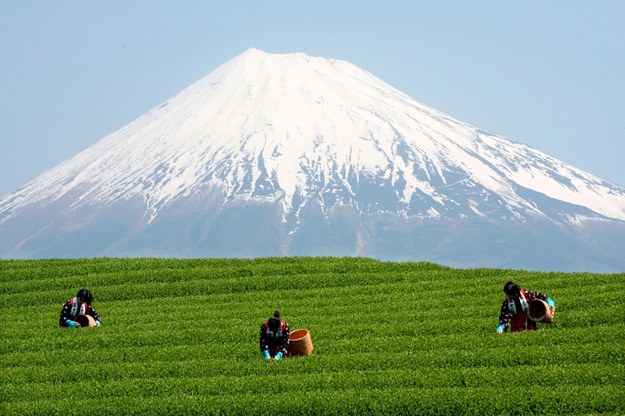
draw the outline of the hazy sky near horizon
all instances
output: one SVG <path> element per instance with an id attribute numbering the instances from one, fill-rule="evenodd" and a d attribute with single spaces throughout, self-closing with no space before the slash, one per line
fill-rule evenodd
<path id="1" fill-rule="evenodd" d="M 625 187 L 625 1 L 448 1 L 444 2 L 422 1 L 233 1 L 42 1 L 24 0 L 0 3 L 0 92 L 0 196 L 17 188 L 142 115 L 250 47 L 273 53 L 302 52 L 311 55 L 350 61 L 417 100 L 462 121 L 525 144 L 604 179 Z"/>

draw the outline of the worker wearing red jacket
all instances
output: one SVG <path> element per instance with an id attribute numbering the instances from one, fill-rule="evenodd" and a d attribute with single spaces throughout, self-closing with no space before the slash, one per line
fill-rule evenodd
<path id="1" fill-rule="evenodd" d="M 513 332 L 517 332 L 537 329 L 536 322 L 530 319 L 528 315 L 529 307 L 529 303 L 534 299 L 539 299 L 545 301 L 551 308 L 555 308 L 555 303 L 551 298 L 539 292 L 529 291 L 518 286 L 515 282 L 509 281 L 504 286 L 503 290 L 506 296 L 502 303 L 497 330 L 497 334 L 501 334 L 509 329 Z"/>
<path id="2" fill-rule="evenodd" d="M 260 331 L 260 349 L 261 353 L 265 359 L 272 359 L 280 360 L 288 353 L 290 328 L 288 323 L 282 319 L 281 315 L 279 310 L 276 310 L 272 316 L 262 324 Z"/>
<path id="3" fill-rule="evenodd" d="M 93 297 L 89 290 L 83 288 L 79 290 L 76 297 L 70 299 L 64 304 L 60 315 L 59 324 L 60 327 L 67 327 L 76 328 L 82 326 L 78 321 L 80 316 L 91 316 L 93 319 L 96 327 L 100 327 L 100 317 L 98 313 L 91 305 L 93 301 Z"/>

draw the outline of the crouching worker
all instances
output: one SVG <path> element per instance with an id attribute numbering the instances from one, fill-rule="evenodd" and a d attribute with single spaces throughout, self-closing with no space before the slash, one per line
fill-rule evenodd
<path id="1" fill-rule="evenodd" d="M 76 297 L 70 299 L 64 304 L 60 315 L 59 326 L 62 327 L 66 327 L 77 328 L 83 326 L 90 326 L 91 318 L 93 321 L 92 325 L 99 327 L 100 325 L 100 317 L 97 311 L 92 308 L 93 297 L 89 290 L 83 288 L 78 291 Z"/>
<path id="2" fill-rule="evenodd" d="M 272 358 L 278 360 L 282 359 L 288 353 L 290 329 L 289 324 L 281 318 L 280 310 L 276 310 L 272 316 L 262 324 L 260 331 L 260 351 L 265 359 L 270 359 Z"/>
<path id="3" fill-rule="evenodd" d="M 506 296 L 501 307 L 499 319 L 499 324 L 497 328 L 497 334 L 501 334 L 509 329 L 513 332 L 518 332 L 537 329 L 536 322 L 530 319 L 528 312 L 530 302 L 535 299 L 539 299 L 545 301 L 553 311 L 555 307 L 555 302 L 549 297 L 539 292 L 529 291 L 518 286 L 515 282 L 509 281 L 504 286 L 503 291 Z"/>

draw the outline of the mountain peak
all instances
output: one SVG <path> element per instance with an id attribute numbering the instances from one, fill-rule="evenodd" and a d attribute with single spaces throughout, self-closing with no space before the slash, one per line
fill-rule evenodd
<path id="1" fill-rule="evenodd" d="M 348 207 L 361 215 L 393 215 L 407 221 L 432 221 L 477 218 L 493 221 L 526 221 L 537 217 L 557 223 L 576 223 L 581 218 L 598 218 L 625 221 L 625 190 L 522 144 L 511 141 L 459 121 L 422 104 L 349 62 L 309 56 L 303 53 L 271 54 L 251 47 L 162 104 L 77 155 L 0 200 L 0 225 L 28 207 L 63 203 L 71 210 L 141 200 L 143 224 L 153 223 L 163 210 L 199 195 L 221 195 L 220 210 L 232 204 L 271 204 L 278 208 L 280 220 L 288 235 L 298 232 L 304 220 L 303 213 L 315 205 L 326 218 L 335 210 Z"/>
<path id="2" fill-rule="evenodd" d="M 424 217 L 486 212 L 485 200 L 513 216 L 541 215 L 541 209 L 518 192 L 520 188 L 527 188 L 567 203 L 582 205 L 604 216 L 625 220 L 624 190 L 569 166 L 528 147 L 469 126 L 419 103 L 370 74 L 347 62 L 310 57 L 302 53 L 272 54 L 250 48 L 163 104 L 22 188 L 5 209 L 13 209 L 17 200 L 47 200 L 81 189 L 74 205 L 111 201 L 136 194 L 145 199 L 148 222 L 155 218 L 161 206 L 202 186 L 218 186 L 224 189 L 228 200 L 260 197 L 281 202 L 284 222 L 312 198 L 320 198 L 327 209 L 335 204 L 352 204 L 367 212 L 385 210 Z M 379 202 L 362 198 L 362 189 L 381 191 Z M 467 205 L 467 189 L 473 195 Z"/>

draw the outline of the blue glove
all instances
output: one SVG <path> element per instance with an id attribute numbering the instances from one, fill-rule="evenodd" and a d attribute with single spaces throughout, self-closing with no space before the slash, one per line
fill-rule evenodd
<path id="1" fill-rule="evenodd" d="M 499 325 L 498 325 L 496 330 L 497 332 L 498 333 L 502 333 L 505 329 L 505 325 L 501 324 Z"/>
<path id="2" fill-rule="evenodd" d="M 95 325 L 96 327 L 100 327 L 101 325 L 100 321 L 98 319 L 96 322 L 95 320 Z"/>
<path id="3" fill-rule="evenodd" d="M 270 354 L 268 350 L 264 350 L 262 354 L 265 360 L 266 358 L 266 360 L 270 359 Z"/>
<path id="4" fill-rule="evenodd" d="M 72 328 L 76 328 L 78 327 L 78 323 L 74 321 L 68 319 L 67 321 L 66 319 L 66 324 L 67 326 Z"/>
<path id="5" fill-rule="evenodd" d="M 282 352 L 278 352 L 275 356 L 274 358 L 277 360 L 278 360 L 282 359 L 283 355 Z"/>
<path id="6" fill-rule="evenodd" d="M 549 296 L 546 300 L 547 304 L 552 308 L 555 308 L 555 303 Z"/>

